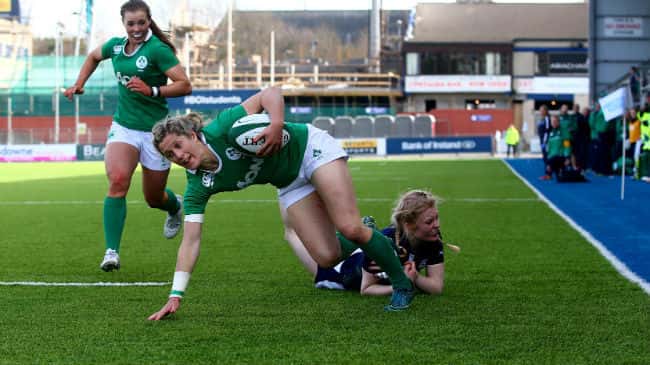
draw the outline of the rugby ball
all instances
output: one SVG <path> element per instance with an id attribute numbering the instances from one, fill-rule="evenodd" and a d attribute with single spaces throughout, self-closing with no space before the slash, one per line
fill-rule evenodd
<path id="1" fill-rule="evenodd" d="M 227 135 L 228 143 L 241 152 L 250 155 L 256 154 L 262 147 L 264 145 L 265 139 L 263 138 L 253 143 L 254 138 L 260 134 L 264 129 L 270 125 L 270 120 L 268 114 L 251 114 L 236 121 L 231 127 Z M 282 148 L 289 142 L 291 137 L 288 131 L 283 128 L 282 133 Z"/>

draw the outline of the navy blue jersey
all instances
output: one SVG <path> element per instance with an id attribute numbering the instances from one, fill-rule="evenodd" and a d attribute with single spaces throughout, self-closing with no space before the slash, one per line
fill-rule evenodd
<path id="1" fill-rule="evenodd" d="M 408 257 L 406 261 L 414 261 L 418 270 L 425 268 L 426 266 L 435 265 L 440 263 L 444 263 L 444 257 L 443 244 L 442 240 L 432 241 L 423 241 L 414 248 L 404 233 L 400 238 L 399 246 L 403 247 L 407 252 Z M 395 234 L 396 230 L 394 226 L 390 226 L 383 229 L 381 232 L 395 244 Z M 443 234 L 439 233 L 440 239 Z"/>
<path id="2" fill-rule="evenodd" d="M 342 289 L 359 291 L 361 282 L 361 267 L 369 272 L 373 272 L 370 268 L 372 261 L 361 252 L 356 252 L 334 268 L 325 269 L 319 266 L 315 280 L 316 287 L 322 287 L 317 284 L 325 281 L 339 283 Z M 401 236 L 400 244 L 406 251 L 407 256 L 406 261 L 412 261 L 416 263 L 417 270 L 421 270 L 427 266 L 444 263 L 444 258 L 443 243 L 441 240 L 435 241 L 426 241 L 422 242 L 414 249 L 404 234 Z M 381 233 L 390 239 L 395 247 L 395 228 L 390 226 L 383 229 Z M 381 279 L 379 283 L 388 285 L 391 282 L 387 279 Z"/>

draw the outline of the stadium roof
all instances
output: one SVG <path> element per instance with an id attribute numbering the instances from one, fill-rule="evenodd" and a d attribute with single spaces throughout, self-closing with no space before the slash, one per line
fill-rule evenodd
<path id="1" fill-rule="evenodd" d="M 416 24 L 414 28 L 414 37 L 408 42 L 453 43 L 510 43 L 514 40 L 541 40 L 584 39 L 588 38 L 588 4 L 582 4 L 464 4 L 458 3 L 444 4 L 422 3 L 417 5 L 416 12 Z"/>

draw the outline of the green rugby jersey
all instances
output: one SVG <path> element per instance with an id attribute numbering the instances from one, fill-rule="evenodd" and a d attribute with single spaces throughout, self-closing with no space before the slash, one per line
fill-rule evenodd
<path id="1" fill-rule="evenodd" d="M 279 188 L 289 185 L 298 175 L 306 147 L 308 136 L 307 126 L 303 124 L 285 123 L 283 128 L 290 133 L 290 140 L 282 149 L 272 155 L 262 158 L 242 154 L 227 142 L 227 134 L 234 122 L 248 114 L 242 106 L 237 106 L 223 111 L 212 121 L 202 129 L 202 140 L 208 145 L 219 161 L 219 167 L 216 171 L 186 170 L 187 182 L 183 205 L 185 215 L 198 214 L 204 214 L 206 205 L 211 195 L 221 192 L 240 190 L 250 185 L 269 183 Z"/>
<path id="2" fill-rule="evenodd" d="M 571 139 L 577 129 L 577 120 L 575 115 L 570 115 L 560 115 L 559 119 L 560 123 L 560 127 L 562 138 L 569 140 Z"/>
<path id="3" fill-rule="evenodd" d="M 553 128 L 549 133 L 547 144 L 547 155 L 548 159 L 559 156 L 565 157 L 569 157 L 571 153 L 571 148 L 564 145 L 565 140 L 562 135 L 562 132 L 560 128 Z"/>
<path id="4" fill-rule="evenodd" d="M 143 131 L 150 131 L 155 123 L 165 117 L 168 113 L 166 98 L 146 96 L 137 92 L 130 91 L 126 86 L 131 77 L 137 76 L 150 86 L 161 86 L 167 84 L 167 76 L 163 73 L 180 63 L 171 48 L 152 34 L 132 55 L 125 55 L 126 37 L 115 37 L 106 42 L 102 47 L 102 57 L 111 59 L 118 84 L 118 102 L 117 109 L 113 117 L 115 121 L 126 128 Z"/>

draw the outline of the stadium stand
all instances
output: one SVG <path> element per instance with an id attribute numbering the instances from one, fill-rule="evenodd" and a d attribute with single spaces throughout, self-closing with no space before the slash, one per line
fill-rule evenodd
<path id="1" fill-rule="evenodd" d="M 404 137 L 408 138 L 413 136 L 413 127 L 414 117 L 411 115 L 398 115 L 395 119 L 393 131 L 390 137 Z"/>
<path id="2" fill-rule="evenodd" d="M 312 125 L 323 130 L 327 131 L 330 135 L 334 136 L 334 121 L 331 117 L 327 117 L 319 116 L 320 117 L 316 117 L 312 122 Z"/>
<path id="3" fill-rule="evenodd" d="M 359 116 L 355 118 L 355 120 L 352 129 L 352 137 L 357 138 L 363 138 L 372 137 L 374 134 L 374 118 L 371 116 Z"/>
<path id="4" fill-rule="evenodd" d="M 413 137 L 430 137 L 433 135 L 434 119 L 430 114 L 420 114 L 415 117 L 413 123 Z"/>
<path id="5" fill-rule="evenodd" d="M 352 130 L 354 122 L 353 118 L 349 116 L 339 116 L 335 119 L 333 131 L 333 136 L 336 138 L 350 138 L 352 135 Z"/>
<path id="6" fill-rule="evenodd" d="M 394 116 L 390 115 L 381 115 L 376 117 L 375 116 L 374 129 L 374 137 L 381 138 L 386 138 L 392 136 L 392 130 L 394 126 Z"/>

